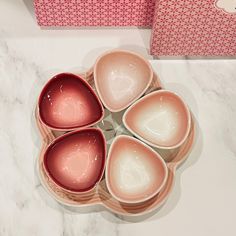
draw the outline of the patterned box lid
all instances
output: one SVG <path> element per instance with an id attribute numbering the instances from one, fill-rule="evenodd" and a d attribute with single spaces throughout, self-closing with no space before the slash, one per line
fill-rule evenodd
<path id="1" fill-rule="evenodd" d="M 151 27 L 154 13 L 155 0 L 34 0 L 35 10 L 37 21 L 40 26 L 53 26 L 57 27 L 64 26 L 130 26 Z"/>
<path id="2" fill-rule="evenodd" d="M 236 56 L 236 0 L 157 0 L 155 10 L 152 35 L 151 40 L 151 54 L 158 56 Z"/>

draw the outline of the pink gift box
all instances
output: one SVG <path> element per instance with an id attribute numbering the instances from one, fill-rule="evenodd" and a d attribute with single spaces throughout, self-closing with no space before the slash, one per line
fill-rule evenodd
<path id="1" fill-rule="evenodd" d="M 236 56 L 236 0 L 157 0 L 155 10 L 152 35 L 151 40 L 151 54 L 158 56 Z"/>
<path id="2" fill-rule="evenodd" d="M 110 26 L 130 26 L 151 27 L 152 23 L 155 5 L 156 0 L 34 0 L 35 10 L 38 23 L 41 26 Z"/>

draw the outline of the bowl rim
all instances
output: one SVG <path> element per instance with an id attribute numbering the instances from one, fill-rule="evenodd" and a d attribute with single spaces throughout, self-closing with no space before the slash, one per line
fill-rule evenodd
<path id="1" fill-rule="evenodd" d="M 152 67 L 148 60 L 147 61 L 144 57 L 137 53 L 128 50 L 116 49 L 112 49 L 114 50 L 109 50 L 100 55 L 96 60 L 94 65 L 93 68 L 93 72 L 95 87 L 99 97 L 100 97 L 101 100 L 103 105 L 111 112 L 119 112 L 127 108 L 144 94 L 150 85 L 152 81 L 154 72 L 153 71 Z M 104 100 L 102 96 L 101 97 L 101 92 L 98 85 L 97 70 L 98 65 L 102 58 L 106 57 L 108 55 L 113 54 L 117 54 L 115 53 L 119 53 L 132 55 L 140 59 L 147 67 L 149 71 L 149 76 L 148 81 L 145 87 L 142 91 L 141 93 L 140 93 L 131 100 L 133 101 L 131 101 L 125 105 L 117 109 L 114 109 L 108 105 L 107 104 Z"/>
<path id="2" fill-rule="evenodd" d="M 53 130 L 62 131 L 72 131 L 76 129 L 80 129 L 89 127 L 94 125 L 101 121 L 104 117 L 105 112 L 104 109 L 104 108 L 99 96 L 96 94 L 94 90 L 88 82 L 79 75 L 74 74 L 74 73 L 67 72 L 64 72 L 57 74 L 52 77 L 44 84 L 43 88 L 42 88 L 37 101 L 37 107 L 40 121 L 49 128 Z M 48 88 L 48 86 L 56 80 L 60 78 L 57 78 L 62 76 L 70 76 L 79 80 L 86 86 L 96 99 L 98 102 L 99 106 L 101 110 L 101 114 L 100 118 L 95 121 L 85 125 L 77 125 L 65 127 L 54 126 L 54 125 L 48 123 L 43 117 L 41 113 L 42 108 L 40 104 L 41 104 L 43 97 Z"/>
<path id="3" fill-rule="evenodd" d="M 105 170 L 107 155 L 107 146 L 105 137 L 101 129 L 99 128 L 90 127 L 88 128 L 78 129 L 64 134 L 60 136 L 55 139 L 45 148 L 45 152 L 43 154 L 42 165 L 45 172 L 49 179 L 58 187 L 66 192 L 74 194 L 80 194 L 87 193 L 94 190 L 102 179 L 104 174 Z M 99 133 L 102 139 L 104 151 L 104 154 L 103 158 L 102 167 L 96 182 L 92 185 L 84 190 L 78 190 L 70 188 L 68 188 L 62 184 L 52 176 L 51 171 L 50 172 L 46 163 L 46 158 L 49 151 L 51 147 L 60 141 L 69 136 L 73 135 L 77 133 L 83 132 L 84 131 L 95 131 Z"/>
<path id="4" fill-rule="evenodd" d="M 154 150 L 153 149 L 153 148 L 149 146 L 138 139 L 137 138 L 122 134 L 114 138 L 108 152 L 106 163 L 105 174 L 105 181 L 109 192 L 112 196 L 113 197 L 120 202 L 130 204 L 135 204 L 144 202 L 154 197 L 155 196 L 162 190 L 166 183 L 168 178 L 168 168 L 166 163 L 160 154 Z M 164 178 L 160 186 L 150 195 L 139 200 L 127 200 L 119 197 L 114 194 L 110 185 L 108 169 L 108 164 L 110 161 L 111 157 L 111 153 L 113 149 L 114 144 L 120 139 L 125 139 L 123 138 L 129 139 L 144 146 L 153 153 L 155 154 L 155 155 L 159 160 L 164 169 Z"/>
<path id="5" fill-rule="evenodd" d="M 132 104 L 124 113 L 122 119 L 122 121 L 126 129 L 139 139 L 151 146 L 156 148 L 169 150 L 170 149 L 174 149 L 180 147 L 186 140 L 189 134 L 191 127 L 191 115 L 190 110 L 188 106 L 180 96 L 175 92 L 169 91 L 171 90 L 162 89 L 160 90 L 154 91 L 144 96 Z M 127 115 L 132 108 L 137 104 L 145 100 L 149 97 L 154 96 L 157 94 L 162 94 L 160 93 L 167 94 L 171 94 L 178 98 L 179 100 L 183 105 L 187 115 L 187 125 L 186 129 L 185 134 L 179 142 L 175 144 L 171 145 L 162 145 L 152 142 L 151 142 L 144 138 L 140 135 L 133 131 L 129 126 L 126 121 Z"/>

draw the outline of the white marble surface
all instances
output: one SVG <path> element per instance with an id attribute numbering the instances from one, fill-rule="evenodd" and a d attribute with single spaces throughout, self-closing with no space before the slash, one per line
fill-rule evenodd
<path id="1" fill-rule="evenodd" d="M 236 60 L 176 60 L 150 61 L 162 80 L 165 87 L 174 90 L 185 98 L 198 122 L 199 128 L 195 145 L 193 151 L 186 162 L 178 170 L 174 190 L 166 203 L 156 214 L 144 219 L 138 219 L 134 222 L 118 218 L 110 213 L 103 211 L 92 213 L 80 213 L 63 208 L 48 196 L 40 184 L 35 171 L 35 164 L 40 146 L 39 134 L 36 128 L 33 113 L 37 97 L 44 82 L 54 73 L 69 70 L 89 68 L 99 54 L 107 49 L 119 47 L 133 50 L 142 54 L 148 59 L 152 59 L 148 54 L 150 30 L 129 29 L 125 30 L 118 29 L 42 30 L 36 25 L 33 17 L 31 0 L 0 0 L 0 147 L 0 236 L 12 235 L 23 236 L 44 236 L 53 235 L 74 236 L 133 235 L 137 236 L 148 235 L 165 235 L 220 236 L 224 235 L 231 236 L 236 235 L 235 219 L 236 215 L 236 103 Z"/>

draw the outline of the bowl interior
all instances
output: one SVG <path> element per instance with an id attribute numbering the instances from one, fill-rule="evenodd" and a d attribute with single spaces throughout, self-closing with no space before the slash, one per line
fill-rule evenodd
<path id="1" fill-rule="evenodd" d="M 153 72 L 148 62 L 139 56 L 135 54 L 129 52 L 123 51 L 115 51 L 106 54 L 98 59 L 95 65 L 94 70 L 94 75 L 96 88 L 104 105 L 111 111 L 115 112 L 120 111 L 124 109 L 129 106 L 132 102 L 142 95 L 149 85 L 151 81 Z"/>
<path id="2" fill-rule="evenodd" d="M 182 144 L 186 138 L 189 132 L 190 128 L 190 123 L 191 119 L 189 110 L 179 96 L 174 93 L 165 90 L 161 90 L 149 94 L 144 97 L 138 101 L 129 108 L 124 115 L 123 120 L 124 124 L 131 132 L 144 141 L 151 145 L 155 147 L 166 148 L 175 148 Z"/>
<path id="3" fill-rule="evenodd" d="M 92 189 L 101 178 L 103 174 L 105 164 L 106 148 L 105 140 L 101 131 L 97 129 L 93 128 L 89 128 L 65 134 L 56 139 L 47 149 L 44 156 L 44 165 L 45 169 L 52 180 L 58 185 L 66 190 L 78 192 L 83 192 Z"/>
<path id="4" fill-rule="evenodd" d="M 114 141 L 110 149 L 107 163 L 106 172 L 106 178 L 107 186 L 111 194 L 119 201 L 127 203 L 136 203 L 145 201 L 149 199 L 155 195 L 160 191 L 164 184 L 166 180 L 167 176 L 167 168 L 162 158 L 154 151 L 149 147 L 136 139 L 125 135 L 119 135 Z"/>
<path id="5" fill-rule="evenodd" d="M 44 123 L 50 127 L 57 129 L 71 129 L 91 125 L 95 123 L 101 119 L 103 115 L 103 108 L 100 102 L 92 89 L 84 80 L 77 76 L 72 74 L 67 73 L 63 73 L 56 76 L 51 79 L 46 85 L 42 91 L 39 100 L 39 114 L 41 119 Z"/>

